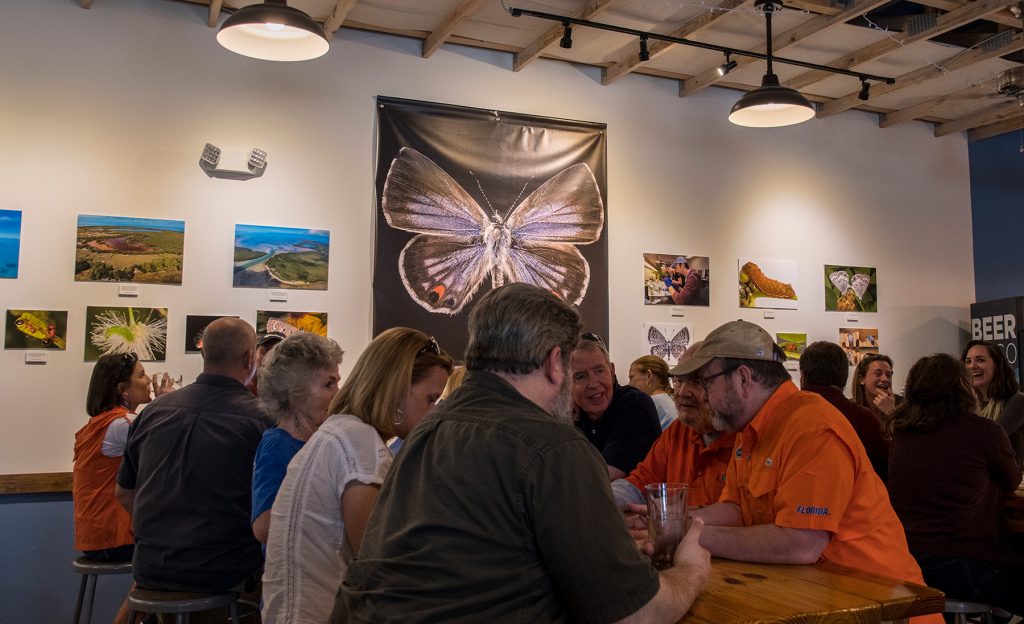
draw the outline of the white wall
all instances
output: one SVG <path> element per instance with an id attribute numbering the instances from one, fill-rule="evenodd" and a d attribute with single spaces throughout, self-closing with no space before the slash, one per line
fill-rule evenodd
<path id="1" fill-rule="evenodd" d="M 329 312 L 329 332 L 347 351 L 344 373 L 370 338 L 375 95 L 384 95 L 608 123 L 611 343 L 620 371 L 639 354 L 641 323 L 671 320 L 671 308 L 642 306 L 642 252 L 683 253 L 711 256 L 712 307 L 685 311 L 699 338 L 726 319 L 759 321 L 770 331 L 807 331 L 810 340 L 835 338 L 846 315 L 823 312 L 822 264 L 877 266 L 879 314 L 861 314 L 859 326 L 879 327 L 882 349 L 896 359 L 898 387 L 914 358 L 935 351 L 959 351 L 973 290 L 967 151 L 961 135 L 934 139 L 924 123 L 879 130 L 872 115 L 853 112 L 787 129 L 751 130 L 728 125 L 725 115 L 738 93 L 713 88 L 681 100 L 676 83 L 636 75 L 602 88 L 598 70 L 545 61 L 513 74 L 510 55 L 446 46 L 425 61 L 416 40 L 343 30 L 335 36 L 328 56 L 305 64 L 275 64 L 238 57 L 218 47 L 203 7 L 159 1 L 103 0 L 84 11 L 68 0 L 0 0 L 0 208 L 24 210 L 20 278 L 0 281 L 0 308 L 69 309 L 68 351 L 50 353 L 46 366 L 26 366 L 23 351 L 0 351 L 0 474 L 69 470 L 74 432 L 85 422 L 83 403 L 91 365 L 82 361 L 86 305 L 166 306 L 170 309 L 168 361 L 146 367 L 194 377 L 201 365 L 199 356 L 182 353 L 185 314 L 235 314 L 254 322 L 256 309 L 305 309 Z M 185 219 L 186 229 L 183 286 L 142 285 L 138 300 L 118 299 L 116 284 L 73 282 L 75 225 L 78 213 Z M 289 304 L 268 304 L 266 290 L 231 289 L 233 226 L 237 222 L 331 229 L 330 289 L 325 292 L 290 291 Z M 775 312 L 775 320 L 763 321 L 761 311 L 738 309 L 734 276 L 739 255 L 791 259 L 799 263 L 800 310 Z M 209 179 L 196 164 L 206 141 L 224 149 L 224 165 L 240 164 L 254 145 L 267 150 L 269 166 L 264 178 L 242 182 Z"/>

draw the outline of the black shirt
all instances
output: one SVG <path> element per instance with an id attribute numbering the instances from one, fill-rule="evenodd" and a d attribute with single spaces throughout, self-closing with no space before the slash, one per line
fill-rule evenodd
<path id="1" fill-rule="evenodd" d="M 580 415 L 576 425 L 603 456 L 605 463 L 618 469 L 628 475 L 647 454 L 651 447 L 662 431 L 653 399 L 642 391 L 631 386 L 622 386 L 615 382 L 612 400 L 604 413 L 597 421 L 593 421 L 584 414 Z"/>
<path id="2" fill-rule="evenodd" d="M 161 590 L 204 592 L 229 591 L 260 568 L 262 560 L 260 544 L 254 538 L 250 524 L 251 502 L 251 477 L 256 449 L 269 422 L 259 402 L 238 380 L 204 373 L 193 384 L 156 398 L 132 424 L 117 480 L 119 486 L 135 491 L 133 523 L 136 545 L 133 563 L 134 578 L 140 587 Z"/>

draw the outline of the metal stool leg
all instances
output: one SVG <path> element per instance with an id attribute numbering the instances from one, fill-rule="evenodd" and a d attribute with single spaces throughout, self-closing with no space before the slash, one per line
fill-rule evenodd
<path id="1" fill-rule="evenodd" d="M 86 589 L 86 586 L 89 575 L 82 575 L 76 603 L 75 614 L 73 624 L 80 624 L 81 613 Z"/>
<path id="2" fill-rule="evenodd" d="M 95 600 L 96 587 L 98 582 L 98 575 L 88 575 L 92 581 L 86 609 L 86 624 L 91 624 L 91 618 Z"/>
<path id="3" fill-rule="evenodd" d="M 239 624 L 237 609 L 237 601 L 233 601 L 229 607 L 230 611 L 230 615 L 232 624 Z"/>

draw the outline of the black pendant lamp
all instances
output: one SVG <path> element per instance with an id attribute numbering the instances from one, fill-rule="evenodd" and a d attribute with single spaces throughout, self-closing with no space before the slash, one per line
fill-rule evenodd
<path id="1" fill-rule="evenodd" d="M 302 61 L 320 57 L 328 51 L 329 45 L 322 27 L 303 11 L 288 6 L 286 0 L 268 0 L 241 8 L 226 19 L 218 31 L 217 40 L 222 46 L 233 52 L 253 58 L 275 61 Z"/>
<path id="2" fill-rule="evenodd" d="M 781 7 L 781 3 L 776 0 L 756 0 L 755 5 L 764 11 L 766 23 L 766 32 L 767 72 L 764 76 L 760 87 L 743 95 L 734 105 L 729 116 L 729 121 L 740 126 L 753 127 L 777 127 L 798 124 L 813 118 L 816 114 L 813 106 L 796 90 L 781 86 L 777 76 L 773 73 L 772 56 L 772 36 L 771 21 L 773 12 Z"/>

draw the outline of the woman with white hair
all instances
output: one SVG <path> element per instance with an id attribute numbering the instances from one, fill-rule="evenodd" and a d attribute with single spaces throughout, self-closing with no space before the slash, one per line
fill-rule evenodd
<path id="1" fill-rule="evenodd" d="M 268 538 L 272 506 L 285 475 L 288 464 L 312 435 L 327 418 L 329 404 L 337 392 L 340 379 L 339 367 L 343 356 L 342 350 L 333 340 L 310 333 L 298 333 L 283 340 L 265 356 L 257 373 L 259 393 L 269 415 L 276 420 L 278 427 L 265 431 L 255 457 L 252 484 L 252 521 L 253 533 L 260 542 L 266 544 Z"/>

